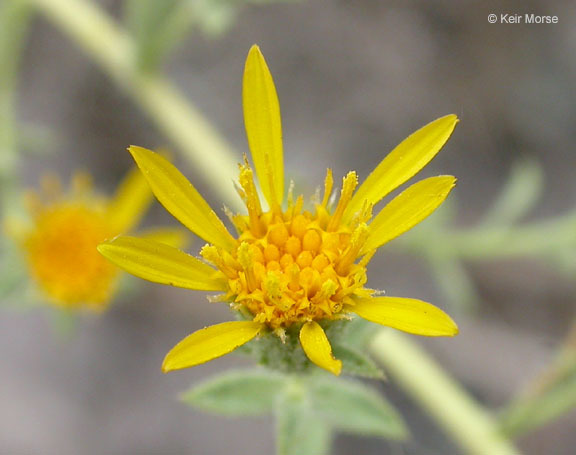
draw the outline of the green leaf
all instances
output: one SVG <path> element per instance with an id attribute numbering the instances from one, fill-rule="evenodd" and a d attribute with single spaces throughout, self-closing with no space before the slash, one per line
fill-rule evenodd
<path id="1" fill-rule="evenodd" d="M 547 424 L 574 410 L 576 406 L 576 358 L 572 357 L 565 359 L 569 363 L 561 366 L 562 370 L 557 372 L 559 378 L 540 393 L 529 396 L 511 405 L 501 416 L 500 423 L 502 432 L 511 437 L 517 437 L 539 427 L 543 427 Z"/>
<path id="2" fill-rule="evenodd" d="M 219 1 L 207 0 L 197 0 L 190 3 L 190 9 L 191 21 L 208 37 L 216 37 L 227 31 L 232 25 L 243 3 L 247 1 L 241 2 L 230 0 Z"/>
<path id="3" fill-rule="evenodd" d="M 276 409 L 277 427 L 277 455 L 323 455 L 328 453 L 331 440 L 331 431 L 326 423 L 315 414 L 306 388 L 308 383 L 302 383 L 293 378 L 277 401 Z"/>
<path id="4" fill-rule="evenodd" d="M 183 394 L 181 398 L 185 403 L 198 408 L 215 413 L 233 416 L 250 415 L 258 415 L 273 412 L 276 397 L 284 388 L 285 377 L 271 371 L 258 369 L 232 372 L 212 378 L 198 385 L 194 386 Z"/>
<path id="5" fill-rule="evenodd" d="M 348 381 L 326 377 L 314 377 L 310 394 L 316 413 L 323 417 L 334 427 L 343 431 L 357 434 L 377 436 L 393 439 L 403 439 L 407 436 L 408 432 L 399 414 L 380 394 L 358 382 Z"/>
<path id="6" fill-rule="evenodd" d="M 333 345 L 333 353 L 336 358 L 342 361 L 343 372 L 352 375 L 375 379 L 384 379 L 385 376 L 382 370 L 367 356 L 351 348 L 341 345 Z"/>
<path id="7" fill-rule="evenodd" d="M 192 24 L 189 11 L 191 3 L 187 0 L 126 0 L 125 5 L 125 13 L 127 25 L 136 45 L 137 64 L 140 70 L 149 71 L 157 69 L 163 59 L 185 36 Z"/>
<path id="8" fill-rule="evenodd" d="M 436 277 L 437 284 L 445 296 L 450 309 L 463 310 L 470 312 L 479 307 L 480 298 L 477 293 L 473 282 L 459 258 L 452 251 L 445 249 L 436 249 L 430 248 L 426 252 L 432 274 Z"/>
<path id="9" fill-rule="evenodd" d="M 347 346 L 359 351 L 364 351 L 367 345 L 376 331 L 380 327 L 360 317 L 355 317 L 350 321 L 346 321 L 344 338 Z"/>
<path id="10" fill-rule="evenodd" d="M 543 173 L 540 165 L 534 160 L 525 159 L 514 164 L 509 178 L 504 188 L 498 198 L 484 218 L 482 222 L 483 226 L 502 225 L 510 225 L 519 219 L 534 207 L 542 191 L 543 181 Z"/>

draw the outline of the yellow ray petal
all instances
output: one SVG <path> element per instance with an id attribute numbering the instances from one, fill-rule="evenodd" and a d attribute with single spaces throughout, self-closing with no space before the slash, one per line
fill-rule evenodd
<path id="1" fill-rule="evenodd" d="M 194 187 L 173 165 L 160 155 L 144 148 L 135 146 L 130 146 L 129 150 L 149 184 L 154 194 L 160 202 L 172 215 L 193 232 L 206 241 L 227 249 L 233 248 L 235 241 L 222 222 Z"/>
<path id="2" fill-rule="evenodd" d="M 138 236 L 143 239 L 150 240 L 168 245 L 175 248 L 182 249 L 187 247 L 190 243 L 190 234 L 182 228 L 172 228 L 164 227 L 162 228 L 155 228 L 142 231 L 138 231 Z"/>
<path id="3" fill-rule="evenodd" d="M 342 367 L 342 362 L 333 357 L 330 343 L 322 327 L 316 321 L 309 321 L 303 325 L 299 336 L 302 347 L 308 358 L 316 365 L 336 375 L 340 374 Z"/>
<path id="4" fill-rule="evenodd" d="M 209 361 L 229 353 L 252 339 L 261 331 L 264 326 L 262 324 L 251 321 L 235 321 L 222 323 L 208 327 L 195 332 L 185 338 L 176 345 L 166 356 L 163 362 L 162 369 L 165 373 L 171 371 L 195 366 Z"/>
<path id="5" fill-rule="evenodd" d="M 273 80 L 265 60 L 258 46 L 254 45 L 250 50 L 246 61 L 243 80 L 243 104 L 245 127 L 251 153 L 260 185 L 263 193 L 271 208 L 280 206 L 283 200 L 284 188 L 284 181 L 282 135 L 280 109 L 277 95 Z"/>
<path id="6" fill-rule="evenodd" d="M 127 232 L 137 225 L 146 212 L 153 200 L 153 195 L 146 180 L 140 171 L 135 167 L 126 176 L 119 186 L 113 198 L 110 202 L 107 208 L 108 217 L 118 233 L 123 233 Z"/>
<path id="7" fill-rule="evenodd" d="M 396 297 L 376 297 L 358 300 L 355 305 L 350 306 L 350 311 L 367 320 L 413 334 L 427 336 L 453 336 L 458 334 L 458 328 L 455 322 L 443 311 L 431 304 L 420 300 Z"/>
<path id="8" fill-rule="evenodd" d="M 361 210 L 365 201 L 374 205 L 396 188 L 404 183 L 417 173 L 433 159 L 450 137 L 458 121 L 457 117 L 452 114 L 440 118 L 419 129 L 403 141 L 384 158 L 358 189 L 347 208 L 344 219 L 348 222 L 353 215 Z"/>
<path id="9" fill-rule="evenodd" d="M 369 225 L 370 231 L 368 238 L 361 252 L 363 254 L 379 247 L 407 231 L 429 216 L 445 199 L 451 190 L 455 186 L 456 178 L 452 176 L 438 176 L 422 180 L 412 185 L 385 206 Z"/>
<path id="10" fill-rule="evenodd" d="M 215 277 L 216 272 L 211 267 L 197 259 L 173 247 L 158 242 L 133 237 L 121 236 L 109 241 L 104 242 L 97 246 L 99 252 L 110 261 L 131 274 L 150 281 L 189 289 L 213 291 L 224 290 L 225 285 Z"/>

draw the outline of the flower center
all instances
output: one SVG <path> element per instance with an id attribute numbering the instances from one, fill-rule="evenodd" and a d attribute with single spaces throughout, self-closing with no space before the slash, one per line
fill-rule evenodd
<path id="1" fill-rule="evenodd" d="M 57 204 L 51 207 L 41 209 L 36 215 L 35 230 L 28 235 L 25 242 L 29 265 L 33 274 L 40 286 L 55 302 L 65 305 L 81 303 L 96 303 L 106 300 L 118 270 L 97 252 L 96 247 L 100 242 L 114 235 L 104 217 L 101 213 L 78 204 Z"/>
<path id="2" fill-rule="evenodd" d="M 303 199 L 301 195 L 295 202 L 289 194 L 287 210 L 273 208 L 267 212 L 262 212 L 253 182 L 250 168 L 246 165 L 241 168 L 240 181 L 243 190 L 241 194 L 248 209 L 248 216 L 237 215 L 231 218 L 240 234 L 236 249 L 227 251 L 211 246 L 203 247 L 202 254 L 205 259 L 217 266 L 227 281 L 229 290 L 224 299 L 246 308 L 253 315 L 255 321 L 265 323 L 273 329 L 284 329 L 295 323 L 316 320 L 339 318 L 344 305 L 350 303 L 353 295 L 366 296 L 374 292 L 363 287 L 366 282 L 366 264 L 369 258 L 356 262 L 367 236 L 367 225 L 357 219 L 348 225 L 341 222 L 342 214 L 356 185 L 356 176 L 352 173 L 345 178 L 340 202 L 331 215 L 327 207 L 333 179 L 329 170 L 327 175 L 324 201 L 316 204 L 314 212 L 303 210 Z"/>

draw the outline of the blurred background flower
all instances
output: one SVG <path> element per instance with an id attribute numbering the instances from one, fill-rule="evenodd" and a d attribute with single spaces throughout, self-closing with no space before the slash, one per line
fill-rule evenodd
<path id="1" fill-rule="evenodd" d="M 429 120 L 449 112 L 457 113 L 462 122 L 445 150 L 425 171 L 426 176 L 443 172 L 459 176 L 455 206 L 443 209 L 405 244 L 396 242 L 374 260 L 371 281 L 381 283 L 389 294 L 421 297 L 451 311 L 475 316 L 457 318 L 461 331 L 457 339 L 421 341 L 482 403 L 495 408 L 504 405 L 552 361 L 554 350 L 568 332 L 575 308 L 574 251 L 550 247 L 537 257 L 503 255 L 498 261 L 469 253 L 469 259 L 455 261 L 445 248 L 433 252 L 423 249 L 417 235 L 429 238 L 445 220 L 465 228 L 483 222 L 515 174 L 520 197 L 511 197 L 513 208 L 526 199 L 532 204 L 512 219 L 534 224 L 567 213 L 576 205 L 576 183 L 573 178 L 576 102 L 573 84 L 576 77 L 576 6 L 566 1 L 461 2 L 446 0 L 400 2 L 311 0 L 306 2 L 248 5 L 219 20 L 218 34 L 205 34 L 206 25 L 185 27 L 170 54 L 158 52 L 143 66 L 150 75 L 161 71 L 201 110 L 239 153 L 247 150 L 241 115 L 241 76 L 246 49 L 259 42 L 273 71 L 282 106 L 286 171 L 307 194 L 323 179 L 323 163 L 334 163 L 335 176 L 354 168 L 362 178 L 406 135 Z M 0 321 L 0 358 L 4 366 L 0 386 L 0 451 L 11 453 L 73 454 L 236 453 L 269 454 L 275 449 L 270 419 L 228 420 L 191 410 L 170 397 L 209 374 L 248 362 L 236 357 L 165 377 L 158 368 L 167 349 L 188 333 L 229 316 L 225 307 L 205 305 L 203 295 L 151 285 L 145 295 L 111 308 L 99 321 L 83 321 L 74 343 L 61 344 L 39 314 L 2 314 Z M 167 144 L 182 152 L 182 147 L 121 84 L 121 75 L 112 78 L 42 14 L 34 17 L 23 59 L 17 100 L 19 149 L 29 152 L 16 174 L 24 186 L 33 186 L 46 168 L 58 168 L 65 176 L 78 167 L 90 168 L 100 187 L 113 189 L 131 164 L 126 146 L 133 143 L 154 147 Z M 462 453 L 393 382 L 379 386 L 402 411 L 414 438 L 404 443 L 339 436 L 334 453 L 381 454 L 383 445 L 392 453 L 427 454 Z M 576 416 L 573 412 L 519 439 L 525 454 L 570 453 L 576 441 L 573 430 Z M 556 14 L 560 23 L 546 26 L 489 24 L 487 14 L 504 12 Z M 178 165 L 215 208 L 223 198 L 203 178 L 207 170 L 182 160 Z M 119 20 L 129 13 L 123 1 L 94 1 Z M 155 206 L 150 223 L 168 222 L 169 217 Z M 134 16 L 126 27 L 137 35 Z M 536 191 L 541 176 L 545 191 Z M 2 276 L 12 269 L 3 263 Z M 556 230 L 547 239 L 558 238 Z"/>

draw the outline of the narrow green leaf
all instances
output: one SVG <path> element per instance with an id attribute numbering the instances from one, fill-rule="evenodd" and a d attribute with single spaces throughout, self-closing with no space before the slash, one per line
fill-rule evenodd
<path id="1" fill-rule="evenodd" d="M 566 369 L 565 376 L 543 393 L 526 399 L 512 405 L 502 414 L 500 421 L 500 427 L 505 434 L 511 437 L 517 437 L 539 427 L 542 427 L 571 411 L 576 407 L 576 364 L 573 364 Z"/>
<path id="2" fill-rule="evenodd" d="M 342 361 L 342 372 L 352 375 L 375 379 L 384 379 L 385 376 L 383 372 L 369 357 L 354 349 L 341 345 L 333 345 L 333 353 L 334 357 Z"/>
<path id="3" fill-rule="evenodd" d="M 482 224 L 487 226 L 498 225 L 510 225 L 515 222 L 529 212 L 535 205 L 542 192 L 543 182 L 543 173 L 540 165 L 534 160 L 526 160 L 516 162 L 512 168 L 510 176 L 504 188 L 491 208 L 483 219 Z"/>
<path id="4" fill-rule="evenodd" d="M 192 24 L 189 11 L 191 2 L 185 0 L 126 0 L 125 7 L 126 22 L 136 45 L 137 62 L 139 69 L 148 71 L 157 69 L 163 58 L 170 53 L 185 36 Z"/>
<path id="5" fill-rule="evenodd" d="M 235 371 L 215 377 L 193 387 L 182 395 L 182 400 L 189 405 L 210 412 L 232 416 L 251 415 L 259 415 L 273 412 L 277 394 L 283 390 L 285 379 L 282 375 L 270 371 L 258 370 Z"/>
<path id="6" fill-rule="evenodd" d="M 277 455 L 323 455 L 328 453 L 331 440 L 331 431 L 323 419 L 319 419 L 314 410 L 306 389 L 306 384 L 293 379 L 287 386 L 277 402 L 276 407 L 277 429 Z"/>
<path id="7" fill-rule="evenodd" d="M 310 394 L 315 412 L 323 417 L 336 428 L 346 432 L 366 435 L 370 435 L 393 439 L 404 439 L 408 432 L 399 414 L 381 395 L 359 382 L 348 381 L 326 377 L 315 377 Z"/>
<path id="8" fill-rule="evenodd" d="M 449 305 L 449 309 L 457 309 L 471 312 L 478 308 L 480 300 L 474 285 L 464 265 L 456 255 L 448 249 L 436 248 L 429 248 L 426 252 L 432 274 L 436 277 L 437 284 L 442 291 Z"/>

